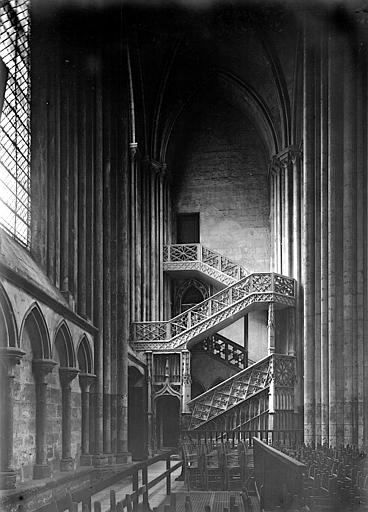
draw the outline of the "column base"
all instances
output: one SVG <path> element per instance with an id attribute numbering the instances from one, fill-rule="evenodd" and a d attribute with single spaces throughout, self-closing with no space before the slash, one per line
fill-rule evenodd
<path id="1" fill-rule="evenodd" d="M 131 463 L 132 461 L 132 457 L 131 453 L 127 452 L 116 453 L 116 462 L 117 464 L 126 463 Z"/>
<path id="2" fill-rule="evenodd" d="M 94 466 L 97 467 L 107 466 L 108 464 L 108 458 L 106 455 L 102 454 L 94 454 L 93 457 L 92 461 Z"/>
<path id="3" fill-rule="evenodd" d="M 66 458 L 62 458 L 60 461 L 60 471 L 72 471 L 74 468 L 74 459 L 70 457 Z"/>
<path id="4" fill-rule="evenodd" d="M 12 489 L 16 487 L 16 475 L 15 471 L 11 470 L 7 471 L 1 471 L 0 474 L 0 490 Z"/>
<path id="5" fill-rule="evenodd" d="M 93 465 L 93 455 L 89 454 L 82 454 L 80 457 L 80 465 L 83 466 L 89 466 Z"/>
<path id="6" fill-rule="evenodd" d="M 46 464 L 35 464 L 33 468 L 33 479 L 42 479 L 47 478 L 51 476 L 51 467 Z"/>

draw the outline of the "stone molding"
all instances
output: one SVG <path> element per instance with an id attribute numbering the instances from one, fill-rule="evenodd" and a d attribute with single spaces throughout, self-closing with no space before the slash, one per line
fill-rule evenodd
<path id="1" fill-rule="evenodd" d="M 38 380 L 43 381 L 47 374 L 49 374 L 57 364 L 57 362 L 53 360 L 49 359 L 33 359 L 32 364 L 32 366 L 35 376 Z"/>
<path id="2" fill-rule="evenodd" d="M 59 375 L 62 388 L 63 387 L 67 387 L 74 378 L 78 375 L 79 371 L 77 368 L 73 367 L 60 367 L 59 370 Z"/>

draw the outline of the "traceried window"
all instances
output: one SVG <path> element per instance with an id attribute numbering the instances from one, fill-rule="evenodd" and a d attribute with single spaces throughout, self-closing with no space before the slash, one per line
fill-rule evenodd
<path id="1" fill-rule="evenodd" d="M 29 52 L 29 0 L 0 0 L 0 157 L 0 223 L 11 235 L 26 246 L 29 246 L 30 230 L 30 107 Z"/>

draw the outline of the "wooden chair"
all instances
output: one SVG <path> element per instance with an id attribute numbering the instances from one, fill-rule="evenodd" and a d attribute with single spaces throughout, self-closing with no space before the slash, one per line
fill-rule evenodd
<path id="1" fill-rule="evenodd" d="M 184 467 L 184 475 L 186 486 L 188 490 L 195 489 L 203 489 L 203 456 L 202 452 L 203 448 L 201 447 L 198 448 L 195 453 L 189 452 L 187 447 L 183 445 L 183 451 L 184 459 L 183 463 Z"/>
<path id="2" fill-rule="evenodd" d="M 241 490 L 244 488 L 245 472 L 245 455 L 243 451 L 237 450 L 231 450 L 233 451 L 224 454 L 224 472 L 225 490 Z"/>
<path id="3" fill-rule="evenodd" d="M 216 490 L 220 490 L 224 489 L 224 476 L 223 453 L 220 446 L 216 451 L 212 453 L 204 455 L 204 488 L 207 490 L 211 489 Z"/>

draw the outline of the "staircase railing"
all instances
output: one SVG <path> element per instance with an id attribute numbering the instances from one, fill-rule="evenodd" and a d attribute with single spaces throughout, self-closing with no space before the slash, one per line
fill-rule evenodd
<path id="1" fill-rule="evenodd" d="M 190 401 L 188 405 L 192 412 L 191 416 L 189 429 L 192 430 L 197 428 L 212 420 L 252 396 L 269 386 L 271 379 L 271 356 L 267 356 L 256 363 L 226 380 Z"/>
<path id="2" fill-rule="evenodd" d="M 198 243 L 199 244 L 175 244 L 164 246 L 163 253 L 163 269 L 166 271 L 191 270 L 198 270 L 221 282 L 226 285 L 230 285 L 235 282 L 247 276 L 250 273 L 243 267 L 220 254 Z"/>
<path id="3" fill-rule="evenodd" d="M 270 386 L 272 380 L 278 385 L 288 385 L 293 382 L 294 370 L 294 357 L 280 354 L 274 354 L 264 358 L 214 387 L 190 401 L 188 405 L 192 412 L 189 425 L 189 430 L 197 429 L 207 424 L 216 418 L 232 409 L 258 393 L 263 391 Z"/>
<path id="4" fill-rule="evenodd" d="M 206 352 L 210 355 L 240 370 L 242 370 L 256 362 L 249 359 L 247 350 L 243 347 L 222 335 L 216 333 L 207 337 L 195 346 L 196 349 Z"/>
<path id="5" fill-rule="evenodd" d="M 131 340 L 133 348 L 137 350 L 169 350 L 184 346 L 189 341 L 198 341 L 205 336 L 217 331 L 228 324 L 234 321 L 244 313 L 245 308 L 255 303 L 267 303 L 274 302 L 284 306 L 295 306 L 295 280 L 276 273 L 254 273 L 215 294 L 181 314 L 168 321 L 148 322 L 133 322 L 131 328 Z"/>

